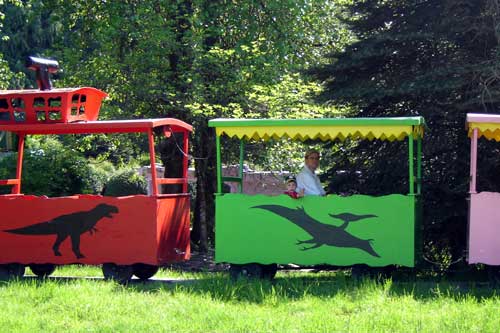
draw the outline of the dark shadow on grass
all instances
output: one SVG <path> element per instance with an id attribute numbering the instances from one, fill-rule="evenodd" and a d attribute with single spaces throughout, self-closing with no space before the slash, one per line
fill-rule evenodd
<path id="1" fill-rule="evenodd" d="M 24 277 L 7 280 L 0 281 L 0 288 L 7 287 L 10 283 L 23 282 L 28 282 L 33 283 L 37 286 L 42 286 L 47 281 L 54 282 L 61 285 L 74 284 L 80 281 L 86 280 L 87 281 L 94 281 L 97 283 L 113 283 L 112 281 L 108 281 L 101 277 L 91 277 L 69 276 L 59 276 L 39 277 L 31 275 L 25 275 Z M 145 281 L 141 281 L 141 280 L 135 277 L 122 287 L 128 286 L 139 285 L 154 283 L 163 284 L 192 283 L 197 281 L 197 279 L 184 279 L 162 278 L 158 278 Z M 118 283 L 115 284 L 119 285 Z"/>
<path id="2" fill-rule="evenodd" d="M 209 296 L 213 299 L 228 302 L 238 302 L 261 303 L 270 297 L 275 297 L 280 301 L 298 300 L 306 297 L 330 298 L 339 293 L 346 294 L 354 298 L 361 298 L 368 292 L 383 292 L 393 297 L 406 296 L 410 295 L 417 300 L 430 300 L 442 297 L 452 298 L 457 300 L 466 297 L 475 299 L 479 302 L 500 295 L 500 288 L 494 289 L 486 282 L 464 281 L 446 281 L 429 279 L 414 281 L 402 281 L 367 279 L 353 279 L 348 272 L 333 272 L 329 273 L 302 273 L 290 275 L 281 273 L 273 280 L 250 280 L 242 279 L 235 281 L 231 280 L 226 274 L 209 274 L 198 279 L 172 282 L 152 281 L 147 282 L 131 283 L 126 286 L 129 290 L 139 292 L 165 292 L 170 293 L 183 292 Z"/>
<path id="3" fill-rule="evenodd" d="M 179 278 L 155 278 L 145 281 L 133 279 L 125 285 L 116 284 L 117 290 L 141 293 L 159 293 L 174 294 L 179 292 L 196 295 L 210 296 L 212 299 L 224 302 L 233 302 L 262 303 L 271 298 L 281 302 L 301 299 L 307 297 L 330 298 L 340 293 L 356 299 L 365 297 L 367 293 L 383 292 L 390 297 L 410 296 L 418 300 L 430 300 L 442 297 L 456 299 L 473 298 L 479 302 L 500 295 L 500 287 L 493 288 L 487 281 L 452 281 L 429 277 L 418 279 L 389 280 L 368 278 L 356 279 L 351 276 L 349 271 L 336 271 L 332 272 L 280 272 L 274 280 L 256 280 L 240 279 L 235 281 L 230 279 L 227 273 L 200 273 L 199 277 L 183 279 Z M 105 280 L 101 277 L 67 277 L 55 276 L 44 278 L 38 278 L 34 276 L 26 276 L 18 281 L 31 281 L 40 287 L 48 280 L 62 285 L 79 283 L 77 281 L 88 280 L 98 283 L 114 283 Z M 0 282 L 0 288 L 7 287 L 11 282 Z"/>

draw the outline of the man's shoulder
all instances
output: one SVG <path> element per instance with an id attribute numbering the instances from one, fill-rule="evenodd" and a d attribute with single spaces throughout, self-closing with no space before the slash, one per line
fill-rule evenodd
<path id="1" fill-rule="evenodd" d="M 297 176 L 297 177 L 300 176 L 304 176 L 309 175 L 311 174 L 310 170 L 306 167 L 304 167 L 299 173 Z"/>

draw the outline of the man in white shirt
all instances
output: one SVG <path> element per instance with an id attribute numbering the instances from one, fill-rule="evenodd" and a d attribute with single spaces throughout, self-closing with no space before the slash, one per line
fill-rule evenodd
<path id="1" fill-rule="evenodd" d="M 297 184 L 297 191 L 304 190 L 304 195 L 316 195 L 323 196 L 325 195 L 325 191 L 322 186 L 318 176 L 315 174 L 315 170 L 317 169 L 319 165 L 320 155 L 318 151 L 314 150 L 308 150 L 305 155 L 305 163 L 304 167 L 300 173 L 296 176 Z"/>

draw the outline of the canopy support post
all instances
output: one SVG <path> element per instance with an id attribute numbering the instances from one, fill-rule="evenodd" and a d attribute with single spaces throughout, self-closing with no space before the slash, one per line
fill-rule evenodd
<path id="1" fill-rule="evenodd" d="M 189 134 L 186 130 L 183 133 L 183 177 L 185 181 L 182 186 L 183 192 L 183 193 L 187 193 L 188 191 L 188 181 L 189 173 L 188 175 L 189 159 L 189 153 L 188 155 L 189 149 L 189 137 L 188 139 Z"/>
<path id="2" fill-rule="evenodd" d="M 475 128 L 473 130 L 473 134 L 471 138 L 471 151 L 470 156 L 471 154 L 470 163 L 470 184 L 469 193 L 472 194 L 478 193 L 476 191 L 476 186 L 477 164 L 477 146 L 478 134 L 478 130 L 479 129 Z"/>
<path id="3" fill-rule="evenodd" d="M 419 195 L 421 194 L 422 180 L 422 138 L 419 134 L 417 141 L 417 194 Z"/>
<path id="4" fill-rule="evenodd" d="M 150 155 L 151 173 L 152 191 L 154 196 L 158 196 L 158 185 L 157 181 L 156 162 L 155 151 L 154 142 L 154 138 L 152 129 L 149 129 L 148 132 L 149 151 Z"/>
<path id="5" fill-rule="evenodd" d="M 19 135 L 18 133 L 19 138 L 18 145 L 18 154 L 17 159 L 16 174 L 17 184 L 14 185 L 11 191 L 12 194 L 20 194 L 21 192 L 21 181 L 22 175 L 23 157 L 24 151 L 25 135 L 24 133 L 20 133 Z"/>
<path id="6" fill-rule="evenodd" d="M 241 180 L 239 183 L 239 192 L 242 193 L 243 193 L 243 172 L 244 154 L 244 141 L 242 140 L 240 140 L 240 147 L 239 166 L 239 177 Z"/>
<path id="7" fill-rule="evenodd" d="M 410 133 L 408 137 L 408 141 L 409 147 L 408 152 L 409 150 L 409 195 L 414 195 L 414 148 L 413 137 L 413 133 Z"/>
<path id="8" fill-rule="evenodd" d="M 217 180 L 217 193 L 222 193 L 222 174 L 221 155 L 221 151 L 220 138 L 216 133 L 216 152 Z"/>

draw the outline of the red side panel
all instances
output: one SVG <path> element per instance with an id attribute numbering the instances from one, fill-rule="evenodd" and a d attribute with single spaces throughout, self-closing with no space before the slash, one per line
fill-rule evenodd
<path id="1" fill-rule="evenodd" d="M 184 225 L 185 221 L 170 223 L 169 218 L 185 217 L 185 206 L 189 217 L 189 198 L 180 198 L 182 208 L 177 206 L 177 198 L 171 198 L 164 203 L 155 197 L 141 196 L 134 196 L 115 198 L 89 195 L 55 198 L 49 198 L 19 195 L 0 196 L 0 263 L 43 263 L 66 264 L 72 263 L 95 264 L 110 262 L 120 264 L 145 263 L 158 265 L 159 247 L 157 241 L 165 239 L 172 240 L 170 232 L 177 233 L 176 227 Z M 186 242 L 184 230 L 181 237 L 174 237 L 189 252 L 189 233 Z M 161 244 L 162 253 L 168 253 L 167 258 L 174 258 L 168 244 Z M 157 217 L 163 214 L 163 218 L 161 226 Z M 157 235 L 157 230 L 162 230 L 163 236 Z M 175 256 L 176 261 L 183 258 Z"/>
<path id="2" fill-rule="evenodd" d="M 183 195 L 184 196 L 164 197 L 157 199 L 158 203 L 158 260 L 160 264 L 165 264 L 171 262 L 176 262 L 190 259 L 190 200 L 189 196 Z"/>

